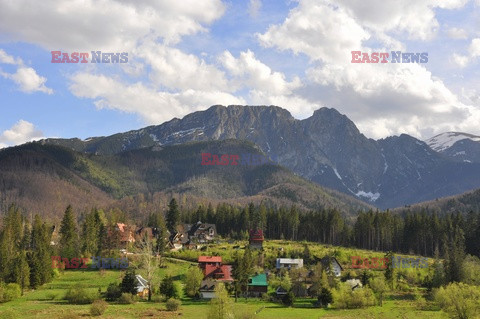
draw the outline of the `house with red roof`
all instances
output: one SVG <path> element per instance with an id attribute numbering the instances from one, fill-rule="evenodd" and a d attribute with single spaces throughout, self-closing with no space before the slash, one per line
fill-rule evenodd
<path id="1" fill-rule="evenodd" d="M 199 266 L 205 276 L 202 282 L 202 288 L 200 291 L 203 299 L 210 299 L 214 297 L 214 289 L 219 282 L 228 283 L 235 281 L 232 276 L 232 265 L 222 265 L 222 256 L 199 256 L 198 259 Z"/>
<path id="2" fill-rule="evenodd" d="M 263 248 L 264 237 L 262 229 L 258 229 L 254 230 L 250 230 L 249 235 L 249 247 L 252 249 L 258 249 L 262 250 Z"/>

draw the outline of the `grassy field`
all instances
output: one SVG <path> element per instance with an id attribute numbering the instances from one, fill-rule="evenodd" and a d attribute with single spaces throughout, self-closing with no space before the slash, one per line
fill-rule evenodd
<path id="1" fill-rule="evenodd" d="M 120 282 L 124 272 L 118 270 L 105 270 L 101 271 L 87 270 L 71 270 L 61 273 L 51 282 L 34 291 L 28 291 L 21 298 L 0 305 L 0 318 L 44 318 L 48 319 L 65 318 L 73 319 L 89 317 L 90 305 L 69 305 L 62 299 L 69 287 L 81 284 L 93 291 L 105 291 L 109 284 Z M 448 318 L 443 312 L 437 309 L 427 309 L 425 305 L 432 305 L 421 300 L 410 292 L 397 292 L 387 294 L 382 307 L 377 306 L 362 309 L 342 310 L 312 308 L 313 299 L 297 299 L 293 307 L 287 308 L 275 303 L 254 299 L 240 299 L 234 305 L 235 311 L 248 314 L 258 313 L 253 318 L 295 319 L 326 318 Z M 116 303 L 110 303 L 104 315 L 98 318 L 126 319 L 131 318 L 207 318 L 208 302 L 192 300 L 183 296 L 181 309 L 176 312 L 167 312 L 163 302 L 151 302 L 141 301 L 131 305 L 124 305 Z M 164 268 L 158 268 L 153 286 L 158 287 L 161 278 L 168 274 L 174 277 L 176 284 L 180 287 L 185 274 L 196 263 L 170 258 L 164 258 Z M 379 253 L 314 244 L 309 244 L 312 255 L 319 256 L 335 253 L 342 264 L 348 264 L 350 255 L 356 255 L 368 257 L 374 256 L 381 257 Z M 199 254 L 216 254 L 224 256 L 225 261 L 229 262 L 237 243 L 217 245 L 210 247 L 205 252 L 185 252 L 172 254 L 171 257 L 185 258 L 194 261 Z M 271 241 L 265 247 L 265 255 L 272 255 L 280 250 L 289 252 L 303 249 L 304 244 L 284 241 Z"/>

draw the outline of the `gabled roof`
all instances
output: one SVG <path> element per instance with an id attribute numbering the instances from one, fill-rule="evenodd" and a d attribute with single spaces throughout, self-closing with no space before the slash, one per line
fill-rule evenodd
<path id="1" fill-rule="evenodd" d="M 330 267 L 330 263 L 335 262 L 340 268 L 343 272 L 343 268 L 340 264 L 335 257 L 332 257 L 326 256 L 322 258 L 321 257 L 320 261 L 322 265 L 326 268 Z"/>
<path id="2" fill-rule="evenodd" d="M 220 256 L 199 256 L 198 258 L 198 262 L 201 263 L 222 263 L 222 257 Z"/>
<path id="3" fill-rule="evenodd" d="M 222 281 L 233 281 L 232 272 L 232 266 L 228 265 L 216 266 L 207 264 L 204 275 L 206 277 Z"/>
<path id="4" fill-rule="evenodd" d="M 218 284 L 219 283 L 211 279 L 206 279 L 201 282 L 201 286 L 199 290 L 199 291 L 206 292 L 213 292 Z"/>
<path id="5" fill-rule="evenodd" d="M 252 241 L 263 241 L 264 239 L 263 231 L 262 229 L 258 229 L 256 230 L 250 230 L 249 235 L 249 240 Z"/>
<path id="6" fill-rule="evenodd" d="M 136 287 L 138 292 L 142 292 L 143 290 L 148 288 L 148 281 L 144 279 L 141 275 L 136 275 Z"/>
<path id="7" fill-rule="evenodd" d="M 260 273 L 262 274 L 259 274 L 250 278 L 248 286 L 268 286 L 267 279 L 267 277 L 265 273 Z"/>

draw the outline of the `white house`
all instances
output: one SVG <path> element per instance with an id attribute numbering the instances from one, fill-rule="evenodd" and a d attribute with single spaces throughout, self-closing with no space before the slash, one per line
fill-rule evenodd
<path id="1" fill-rule="evenodd" d="M 201 286 L 199 290 L 202 299 L 210 299 L 215 298 L 215 288 L 217 287 L 218 283 L 217 281 L 211 279 L 207 279 L 202 281 Z"/>
<path id="2" fill-rule="evenodd" d="M 278 269 L 285 268 L 289 269 L 296 268 L 303 268 L 303 259 L 297 259 L 281 258 L 277 258 L 276 261 L 276 268 Z"/>
<path id="3" fill-rule="evenodd" d="M 136 275 L 136 284 L 137 294 L 139 297 L 144 298 L 147 296 L 148 296 L 148 281 L 144 279 L 141 275 Z"/>
<path id="4" fill-rule="evenodd" d="M 335 257 L 330 257 L 326 256 L 320 260 L 321 263 L 325 270 L 330 271 L 330 272 L 337 277 L 340 277 L 343 270 L 343 269 L 340 264 Z"/>

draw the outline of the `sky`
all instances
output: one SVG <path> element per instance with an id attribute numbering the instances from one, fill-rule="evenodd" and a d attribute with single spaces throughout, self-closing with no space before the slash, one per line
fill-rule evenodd
<path id="1" fill-rule="evenodd" d="M 81 138 L 104 136 L 157 124 L 215 105 L 276 105 L 289 110 L 295 118 L 305 119 L 320 107 L 334 108 L 348 116 L 367 137 L 377 139 L 405 133 L 423 140 L 447 131 L 459 131 L 480 135 L 480 0 L 338 0 L 247 0 L 243 1 L 201 0 L 0 0 L 0 148 L 48 137 Z M 428 53 L 428 63 L 352 63 L 352 50 L 366 53 L 379 52 Z M 88 63 L 52 63 L 52 51 L 90 53 Z M 127 63 L 91 63 L 91 51 L 129 54 Z"/>

